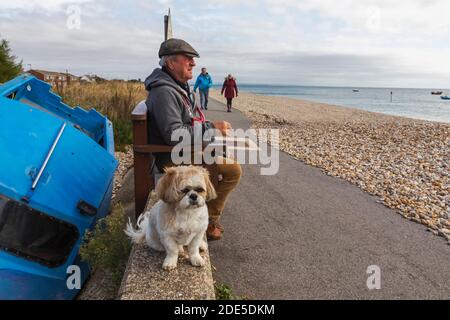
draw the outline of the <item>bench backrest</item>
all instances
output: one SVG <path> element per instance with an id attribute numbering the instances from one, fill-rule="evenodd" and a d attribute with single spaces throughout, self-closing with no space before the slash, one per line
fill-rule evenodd
<path id="1" fill-rule="evenodd" d="M 150 166 L 153 160 L 152 154 L 140 153 L 134 150 L 134 175 L 135 197 L 135 209 L 136 219 L 145 208 L 150 190 L 154 189 L 154 179 L 150 171 Z M 133 145 L 148 145 L 148 129 L 147 108 L 145 101 L 141 101 L 132 112 L 133 134 Z"/>

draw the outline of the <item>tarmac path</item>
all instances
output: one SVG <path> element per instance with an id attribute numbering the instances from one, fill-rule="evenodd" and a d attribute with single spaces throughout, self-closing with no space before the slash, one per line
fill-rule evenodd
<path id="1" fill-rule="evenodd" d="M 234 294 L 251 299 L 450 299 L 450 247 L 444 239 L 427 232 L 425 226 L 406 220 L 394 211 L 377 202 L 376 198 L 343 180 L 325 175 L 320 169 L 309 166 L 280 151 L 280 170 L 275 176 L 261 176 L 260 165 L 244 165 L 241 182 L 230 198 L 221 220 L 225 230 L 224 238 L 220 241 L 210 243 L 211 260 L 216 270 L 214 277 L 218 284 L 225 283 L 233 289 Z M 250 122 L 238 109 L 228 114 L 224 104 L 210 98 L 209 110 L 205 112 L 209 120 L 228 120 L 236 128 L 249 128 Z M 367 273 L 369 266 L 378 266 L 380 271 L 381 290 L 369 290 L 367 284 L 368 278 L 374 275 Z"/>

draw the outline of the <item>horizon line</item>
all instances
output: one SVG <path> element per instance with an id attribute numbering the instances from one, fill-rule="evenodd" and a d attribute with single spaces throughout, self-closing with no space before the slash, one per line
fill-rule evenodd
<path id="1" fill-rule="evenodd" d="M 429 88 L 424 87 L 420 88 L 421 87 L 406 87 L 384 86 L 352 86 L 346 85 L 342 86 L 334 85 L 311 85 L 291 84 L 293 85 L 287 84 L 278 84 L 258 83 L 241 83 L 237 86 L 261 86 L 284 87 L 294 87 L 329 88 L 342 88 L 365 89 L 409 89 L 432 90 L 450 90 L 450 88 L 428 87 Z M 213 84 L 213 86 L 222 86 L 219 84 Z"/>

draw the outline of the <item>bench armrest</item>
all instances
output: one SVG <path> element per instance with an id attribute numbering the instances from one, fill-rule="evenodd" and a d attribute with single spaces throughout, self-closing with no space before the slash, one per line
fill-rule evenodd
<path id="1" fill-rule="evenodd" d="M 134 145 L 134 151 L 138 153 L 169 153 L 172 151 L 173 147 L 174 146 L 163 145 L 159 145 L 148 144 L 144 145 Z"/>
<path id="2" fill-rule="evenodd" d="M 134 151 L 137 153 L 141 153 L 145 154 L 152 153 L 171 153 L 174 147 L 173 146 L 165 145 L 146 144 L 144 145 L 134 145 Z M 209 144 L 207 143 L 203 143 L 202 148 L 203 151 Z M 192 152 L 198 151 L 194 148 L 191 148 L 191 152 L 194 153 Z M 225 143 L 223 147 L 226 147 Z"/>

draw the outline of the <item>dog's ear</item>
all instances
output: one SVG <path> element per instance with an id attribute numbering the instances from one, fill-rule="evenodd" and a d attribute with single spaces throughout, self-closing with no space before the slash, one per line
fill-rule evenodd
<path id="1" fill-rule="evenodd" d="M 203 168 L 202 167 L 202 172 L 206 186 L 207 197 L 206 200 L 207 201 L 213 200 L 217 198 L 217 194 L 213 185 L 211 181 L 209 172 L 207 169 Z"/>
<path id="2" fill-rule="evenodd" d="M 175 167 L 165 168 L 165 173 L 159 180 L 156 186 L 155 191 L 158 198 L 167 203 L 174 203 L 178 201 L 179 194 L 178 193 L 178 185 L 177 181 L 178 175 L 177 171 Z"/>

